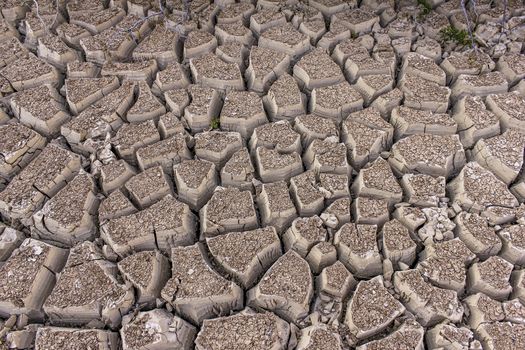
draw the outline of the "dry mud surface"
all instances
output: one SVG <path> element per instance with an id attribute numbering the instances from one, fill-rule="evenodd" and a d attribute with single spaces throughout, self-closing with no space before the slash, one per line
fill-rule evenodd
<path id="1" fill-rule="evenodd" d="M 468 28 L 459 1 L 304 0 L 214 1 L 98 0 L 38 1 L 0 0 L 0 349 L 104 349 L 293 350 L 525 349 L 525 81 L 525 6 L 522 0 L 468 1 L 466 8 L 479 49 L 441 40 L 443 30 Z"/>

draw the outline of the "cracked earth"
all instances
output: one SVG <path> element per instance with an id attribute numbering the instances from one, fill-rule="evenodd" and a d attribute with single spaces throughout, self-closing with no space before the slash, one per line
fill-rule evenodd
<path id="1" fill-rule="evenodd" d="M 425 350 L 525 350 L 525 46 L 525 4 L 521 0 L 467 2 L 466 8 L 476 41 L 476 49 L 443 39 L 444 29 L 468 29 L 460 1 L 292 0 L 220 1 L 93 0 L 43 1 L 0 0 L 0 349 L 144 350 L 163 349 L 231 350 Z"/>

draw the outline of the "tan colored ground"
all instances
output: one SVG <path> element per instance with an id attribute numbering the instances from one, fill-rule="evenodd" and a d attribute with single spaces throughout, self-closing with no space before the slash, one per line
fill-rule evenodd
<path id="1" fill-rule="evenodd" d="M 459 1 L 371 0 L 215 0 L 110 0 L 0 0 L 0 349 L 71 349 L 324 350 L 525 349 L 525 29 L 525 6 L 522 0 L 468 1 L 466 7 L 476 40 L 476 49 L 443 39 L 443 30 L 468 28 Z"/>

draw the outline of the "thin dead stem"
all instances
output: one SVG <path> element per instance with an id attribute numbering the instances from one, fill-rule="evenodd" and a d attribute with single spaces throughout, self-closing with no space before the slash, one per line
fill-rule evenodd
<path id="1" fill-rule="evenodd" d="M 39 5 L 37 0 L 33 0 L 33 2 L 35 5 L 36 15 L 38 19 L 39 19 L 43 26 L 45 34 L 46 32 L 47 34 L 47 26 L 45 22 L 41 16 L 40 13 Z M 58 7 L 57 10 L 58 12 Z"/>
<path id="2" fill-rule="evenodd" d="M 471 42 L 471 45 L 473 49 L 477 52 L 478 50 L 477 46 L 475 43 L 474 37 L 472 31 L 470 18 L 469 18 L 465 4 L 465 0 L 461 0 L 460 4 L 462 9 L 463 14 L 466 20 L 467 26 L 467 28 Z M 475 7 L 475 2 L 473 6 Z"/>
<path id="3" fill-rule="evenodd" d="M 164 18 L 166 14 L 166 11 L 162 3 L 162 0 L 158 0 L 159 7 L 159 11 L 151 14 L 145 17 L 140 19 L 133 24 L 128 28 L 120 30 L 120 32 L 126 32 L 131 35 L 134 40 L 138 40 L 137 39 L 132 31 L 143 24 L 143 23 L 152 18 L 159 17 Z M 189 19 L 190 15 L 188 14 L 190 13 L 189 0 L 183 0 L 184 10 L 184 14 L 182 20 L 176 24 L 180 24 Z"/>
<path id="4" fill-rule="evenodd" d="M 503 25 L 506 23 L 506 19 L 508 7 L 508 0 L 504 0 L 503 3 L 504 3 L 503 16 L 501 21 L 502 27 L 503 29 Z"/>
<path id="5" fill-rule="evenodd" d="M 504 27 L 507 19 L 508 1 L 509 0 L 504 0 L 504 6 L 502 20 L 501 18 L 500 24 L 501 28 L 500 29 L 500 34 L 498 38 L 498 43 L 500 43 L 505 30 L 505 28 Z"/>

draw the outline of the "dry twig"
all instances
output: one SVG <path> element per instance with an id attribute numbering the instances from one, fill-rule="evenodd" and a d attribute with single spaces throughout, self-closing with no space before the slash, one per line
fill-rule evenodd
<path id="1" fill-rule="evenodd" d="M 460 4 L 462 9 L 462 11 L 467 23 L 467 28 L 471 42 L 472 47 L 477 53 L 478 49 L 477 46 L 475 43 L 474 37 L 472 31 L 470 18 L 469 18 L 465 4 L 465 0 L 461 0 Z M 472 6 L 475 6 L 475 2 L 474 5 Z"/>
<path id="2" fill-rule="evenodd" d="M 44 32 L 47 33 L 47 26 L 45 22 L 41 16 L 40 13 L 39 5 L 37 0 L 33 0 L 34 5 L 35 3 L 35 8 L 36 12 L 35 14 L 42 24 L 44 29 Z M 57 10 L 58 12 L 58 7 Z"/>

